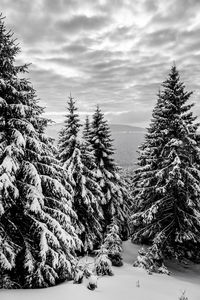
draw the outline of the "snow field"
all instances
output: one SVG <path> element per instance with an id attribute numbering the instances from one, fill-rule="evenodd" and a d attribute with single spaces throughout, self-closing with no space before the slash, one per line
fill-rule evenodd
<path id="1" fill-rule="evenodd" d="M 145 270 L 132 267 L 133 262 L 137 256 L 137 252 L 140 246 L 132 244 L 129 240 L 123 244 L 124 249 L 123 254 L 124 264 L 121 268 L 113 267 L 114 276 L 109 276 L 99 277 L 98 282 L 98 288 L 93 291 L 88 290 L 87 287 L 88 280 L 85 278 L 82 284 L 73 284 L 73 282 L 66 282 L 58 286 L 46 289 L 24 290 L 2 290 L 0 293 L 0 299 L 3 300 L 82 300 L 161 300 L 178 300 L 182 293 L 185 289 L 188 300 L 200 300 L 200 265 L 191 265 L 186 268 L 175 263 L 168 264 L 169 268 L 173 272 L 171 276 L 158 274 L 148 275 Z M 87 257 L 85 262 L 89 263 L 93 260 Z M 138 280 L 140 287 L 137 287 Z"/>

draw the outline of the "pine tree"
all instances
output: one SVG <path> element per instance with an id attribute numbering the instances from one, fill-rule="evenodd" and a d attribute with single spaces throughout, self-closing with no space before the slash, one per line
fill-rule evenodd
<path id="1" fill-rule="evenodd" d="M 68 112 L 65 118 L 64 125 L 59 134 L 58 146 L 59 148 L 59 158 L 60 158 L 62 163 L 63 163 L 69 159 L 72 155 L 78 139 L 78 135 L 80 130 L 81 125 L 78 114 L 77 113 L 77 108 L 75 107 L 75 103 L 70 93 L 69 100 L 67 103 L 67 108 Z"/>
<path id="2" fill-rule="evenodd" d="M 96 175 L 94 171 L 96 168 L 94 160 L 94 156 L 91 147 L 88 142 L 80 139 L 79 134 L 80 123 L 79 119 L 73 98 L 70 95 L 68 105 L 68 110 L 69 112 L 66 117 L 65 123 L 65 127 L 61 130 L 59 140 L 59 155 L 65 174 L 66 182 L 69 182 L 73 188 L 73 207 L 78 216 L 76 227 L 79 233 L 80 238 L 83 243 L 83 251 L 86 252 L 92 250 L 100 244 L 102 240 L 102 229 L 101 222 L 103 218 L 100 205 L 99 205 L 103 196 L 99 186 L 96 181 L 97 181 Z"/>
<path id="3" fill-rule="evenodd" d="M 127 238 L 128 234 L 127 218 L 128 210 L 126 202 L 128 196 L 126 192 L 125 186 L 119 174 L 119 169 L 116 165 L 113 158 L 114 151 L 113 149 L 111 135 L 109 127 L 107 123 L 108 122 L 104 120 L 104 116 L 99 107 L 98 106 L 93 116 L 93 120 L 91 125 L 90 136 L 90 142 L 93 147 L 96 161 L 98 182 L 102 190 L 104 197 L 104 201 L 102 205 L 105 220 L 104 225 L 104 232 L 106 231 L 106 227 L 112 223 L 114 219 L 119 226 L 121 235 L 125 239 Z"/>
<path id="4" fill-rule="evenodd" d="M 108 257 L 108 250 L 103 244 L 97 252 L 97 256 L 95 262 L 95 271 L 98 276 L 102 276 L 107 275 L 112 276 L 113 274 L 112 267 L 112 263 L 110 259 Z"/>
<path id="5" fill-rule="evenodd" d="M 147 252 L 155 257 L 157 255 L 164 258 L 170 257 L 195 259 L 198 252 L 200 240 L 200 188 L 199 184 L 200 180 L 200 162 L 197 131 L 199 124 L 195 122 L 196 118 L 191 111 L 193 104 L 187 104 L 192 93 L 185 91 L 185 86 L 180 80 L 178 70 L 173 66 L 166 81 L 162 84 L 163 89 L 158 95 L 158 100 L 155 108 L 153 112 L 152 120 L 144 143 L 141 147 L 140 156 L 138 161 L 139 167 L 135 172 L 134 185 L 134 202 L 136 207 L 132 216 L 132 240 L 152 245 Z"/>
<path id="6" fill-rule="evenodd" d="M 19 49 L 12 38 L 12 34 L 6 31 L 2 17 L 0 23 L 0 191 L 0 261 L 1 277 L 0 286 L 5 288 L 18 287 L 34 288 L 51 286 L 62 280 L 72 277 L 72 270 L 75 263 L 74 251 L 78 248 L 79 240 L 70 221 L 76 216 L 71 207 L 71 196 L 61 183 L 61 167 L 53 155 L 54 151 L 51 140 L 43 133 L 47 124 L 47 120 L 41 117 L 43 110 L 38 104 L 34 90 L 29 81 L 21 76 L 27 70 L 27 66 L 15 66 L 15 59 Z"/>
<path id="7" fill-rule="evenodd" d="M 123 265 L 122 258 L 122 254 L 121 256 L 122 250 L 122 241 L 120 237 L 119 236 L 119 228 L 114 222 L 109 226 L 108 227 L 106 236 L 104 240 L 104 244 L 103 244 L 108 251 L 108 257 L 111 261 L 113 266 L 121 266 Z"/>

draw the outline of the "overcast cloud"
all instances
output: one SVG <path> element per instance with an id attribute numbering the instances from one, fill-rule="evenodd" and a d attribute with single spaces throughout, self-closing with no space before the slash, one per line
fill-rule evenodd
<path id="1" fill-rule="evenodd" d="M 70 91 L 77 101 L 82 116 L 92 113 L 96 104 L 100 104 L 110 122 L 146 126 L 150 119 L 152 109 L 156 101 L 156 95 L 161 83 L 166 77 L 172 64 L 175 61 L 188 90 L 194 90 L 192 101 L 196 102 L 195 113 L 200 116 L 200 0 L 192 0 L 89 0 L 1 0 L 1 10 L 6 19 L 7 28 L 12 29 L 19 41 L 22 50 L 18 57 L 19 62 L 31 62 L 29 77 L 32 81 L 42 105 L 46 107 L 46 116 L 58 121 L 62 121 L 67 99 Z"/>

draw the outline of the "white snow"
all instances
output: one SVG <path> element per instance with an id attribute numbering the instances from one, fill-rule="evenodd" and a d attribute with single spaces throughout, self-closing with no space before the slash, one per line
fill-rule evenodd
<path id="1" fill-rule="evenodd" d="M 93 291 L 87 290 L 88 279 L 84 279 L 83 284 L 75 284 L 71 281 L 52 288 L 31 290 L 0 290 L 0 300 L 36 300 L 40 299 L 45 300 L 63 300 L 67 299 L 72 300 L 123 300 L 178 300 L 184 290 L 188 300 L 200 300 L 200 265 L 188 265 L 187 268 L 172 262 L 168 265 L 172 274 L 171 276 L 158 274 L 148 275 L 145 270 L 132 267 L 132 263 L 136 258 L 140 246 L 134 245 L 129 241 L 128 241 L 123 244 L 124 250 L 123 254 L 124 262 L 124 266 L 120 267 L 113 267 L 114 276 L 106 276 L 98 278 L 98 287 Z"/>
<path id="2" fill-rule="evenodd" d="M 0 190 L 3 190 L 4 188 L 4 197 L 8 197 L 9 195 L 8 190 L 12 191 L 14 198 L 17 198 L 19 196 L 19 192 L 17 188 L 13 185 L 8 175 L 9 174 L 3 173 L 0 177 Z"/>

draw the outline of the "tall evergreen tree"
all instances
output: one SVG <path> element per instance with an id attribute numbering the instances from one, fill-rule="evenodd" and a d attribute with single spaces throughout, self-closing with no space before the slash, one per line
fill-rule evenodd
<path id="1" fill-rule="evenodd" d="M 101 221 L 103 217 L 101 210 L 100 203 L 103 196 L 99 186 L 96 181 L 97 181 L 96 175 L 94 171 L 96 168 L 94 160 L 94 156 L 91 147 L 88 142 L 80 139 L 79 134 L 80 123 L 79 119 L 73 98 L 70 95 L 68 105 L 68 113 L 65 120 L 65 126 L 61 131 L 59 137 L 59 155 L 65 174 L 66 181 L 72 185 L 74 194 L 73 199 L 73 207 L 78 216 L 76 227 L 79 233 L 80 238 L 83 243 L 83 251 L 93 250 L 102 240 L 102 234 Z"/>
<path id="2" fill-rule="evenodd" d="M 102 205 L 104 216 L 104 231 L 106 231 L 106 227 L 112 223 L 114 219 L 119 226 L 121 235 L 124 239 L 127 238 L 128 233 L 127 224 L 127 217 L 128 209 L 126 204 L 127 196 L 124 184 L 119 175 L 119 169 L 115 164 L 113 156 L 114 152 L 112 142 L 110 130 L 108 124 L 106 120 L 104 120 L 104 116 L 99 107 L 97 105 L 97 109 L 93 115 L 93 120 L 91 125 L 90 136 L 90 141 L 93 147 L 96 161 L 98 182 L 102 190 L 104 197 L 104 201 Z"/>
<path id="3" fill-rule="evenodd" d="M 163 258 L 173 256 L 177 258 L 181 258 L 186 257 L 190 259 L 194 259 L 199 251 L 200 237 L 200 160 L 199 149 L 197 141 L 197 131 L 199 124 L 195 122 L 196 118 L 191 111 L 193 104 L 189 104 L 188 101 L 192 93 L 185 91 L 185 86 L 180 80 L 178 70 L 173 66 L 166 81 L 162 84 L 163 89 L 158 95 L 158 100 L 154 110 L 151 123 L 146 136 L 145 141 L 141 147 L 140 156 L 138 161 L 139 167 L 135 172 L 134 183 L 134 202 L 136 206 L 135 210 L 132 216 L 132 236 L 133 240 L 152 245 L 146 255 L 156 258 L 161 262 Z"/>
<path id="4" fill-rule="evenodd" d="M 47 287 L 72 276 L 72 269 L 75 262 L 74 254 L 79 244 L 79 240 L 71 223 L 71 218 L 77 217 L 71 207 L 71 195 L 61 184 L 60 167 L 53 154 L 54 150 L 51 141 L 43 132 L 48 121 L 41 117 L 43 109 L 38 105 L 34 90 L 31 85 L 21 74 L 27 70 L 27 66 L 15 66 L 15 58 L 20 49 L 13 40 L 11 33 L 6 31 L 2 17 L 0 23 L 0 192 L 0 266 L 1 272 L 0 287 L 25 287 L 29 288 L 38 287 Z"/>

